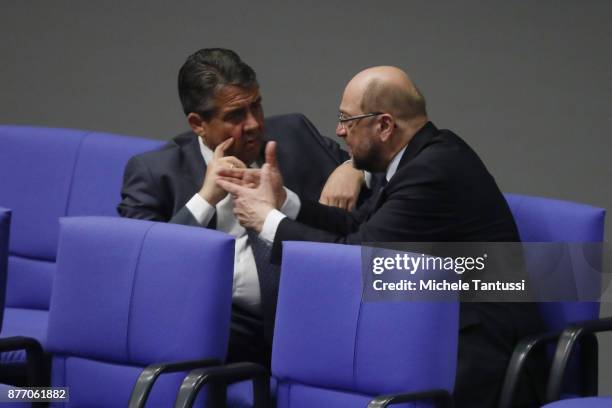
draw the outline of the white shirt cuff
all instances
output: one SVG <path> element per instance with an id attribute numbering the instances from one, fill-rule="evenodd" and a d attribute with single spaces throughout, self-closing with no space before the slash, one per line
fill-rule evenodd
<path id="1" fill-rule="evenodd" d="M 296 219 L 299 213 L 301 206 L 301 202 L 298 195 L 292 191 L 285 187 L 284 188 L 286 192 L 286 197 L 285 201 L 281 207 L 280 211 L 294 221 Z"/>
<path id="2" fill-rule="evenodd" d="M 212 218 L 215 213 L 215 208 L 202 197 L 196 193 L 186 204 L 187 209 L 188 209 L 200 225 L 206 227 Z"/>
<path id="3" fill-rule="evenodd" d="M 268 214 L 265 221 L 259 236 L 261 239 L 270 244 L 274 242 L 275 235 L 277 230 L 280 223 L 287 216 L 279 211 L 273 208 Z"/>

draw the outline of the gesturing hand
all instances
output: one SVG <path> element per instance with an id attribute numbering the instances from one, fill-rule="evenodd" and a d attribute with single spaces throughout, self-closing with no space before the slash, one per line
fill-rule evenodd
<path id="1" fill-rule="evenodd" d="M 217 185 L 216 181 L 219 176 L 219 172 L 223 169 L 240 168 L 244 169 L 247 166 L 240 160 L 233 156 L 225 156 L 227 149 L 233 144 L 234 138 L 229 138 L 216 147 L 213 154 L 213 160 L 207 164 L 206 172 L 203 185 L 198 193 L 201 196 L 210 204 L 214 206 L 226 196 L 227 192 Z"/>
<path id="2" fill-rule="evenodd" d="M 283 180 L 276 161 L 276 142 L 269 142 L 266 147 L 266 162 L 258 173 L 248 169 L 224 169 L 219 172 L 218 185 L 234 196 L 234 213 L 242 226 L 260 232 L 268 214 L 273 208 L 280 209 L 286 198 L 286 193 L 283 187 Z M 259 177 L 259 184 L 255 183 L 257 173 Z"/>

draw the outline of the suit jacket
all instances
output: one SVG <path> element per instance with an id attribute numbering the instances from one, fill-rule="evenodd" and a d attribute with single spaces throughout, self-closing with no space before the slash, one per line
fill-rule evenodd
<path id="1" fill-rule="evenodd" d="M 206 170 L 206 165 L 200 151 L 199 143 L 196 135 L 190 131 L 179 135 L 168 142 L 162 149 L 137 155 L 131 158 L 126 166 L 121 194 L 122 199 L 118 206 L 118 213 L 125 217 L 200 226 L 184 205 L 202 186 Z M 302 114 L 290 114 L 270 117 L 265 120 L 265 141 L 277 141 L 277 160 L 286 186 L 299 195 L 317 201 L 324 184 L 331 172 L 340 164 L 348 159 L 348 154 L 335 142 L 321 135 L 310 121 Z M 215 228 L 216 222 L 215 217 L 207 227 Z"/>
<path id="2" fill-rule="evenodd" d="M 192 132 L 186 132 L 169 141 L 162 149 L 137 155 L 130 159 L 126 166 L 118 211 L 121 216 L 125 217 L 175 223 L 200 227 L 185 205 L 202 186 L 206 170 L 206 165 L 201 153 L 197 136 Z M 328 177 L 333 170 L 348 158 L 348 154 L 340 148 L 337 143 L 321 135 L 307 118 L 299 114 L 290 114 L 267 118 L 265 124 L 266 133 L 265 140 L 277 140 L 277 160 L 286 186 L 301 196 L 316 201 Z M 277 282 L 273 282 L 274 293 L 263 293 L 262 279 L 259 274 L 262 291 L 262 310 L 266 339 L 270 342 L 273 329 L 273 324 L 276 302 Z M 207 227 L 216 229 L 216 217 L 213 217 Z"/>
<path id="3" fill-rule="evenodd" d="M 372 242 L 491 242 L 520 241 L 516 225 L 508 206 L 495 181 L 475 152 L 458 136 L 447 130 L 439 130 L 429 121 L 414 137 L 407 146 L 396 172 L 382 189 L 356 211 L 351 213 L 335 208 L 323 206 L 313 201 L 304 199 L 297 220 L 284 219 L 278 226 L 273 247 L 273 258 L 280 259 L 282 240 L 295 240 L 357 244 Z M 534 304 L 484 303 L 463 303 L 461 307 L 458 373 L 456 391 L 457 406 L 482 407 L 495 406 L 504 371 L 517 339 L 543 328 Z"/>
<path id="4" fill-rule="evenodd" d="M 360 244 L 364 242 L 454 242 L 463 241 L 482 242 L 519 241 L 518 232 L 508 206 L 494 180 L 474 151 L 458 136 L 447 130 L 438 130 L 430 121 L 410 141 L 400 161 L 397 171 L 385 187 L 354 212 L 347 212 L 340 209 L 320 205 L 312 200 L 304 199 L 297 220 L 284 219 L 278 227 L 275 242 L 275 254 L 279 256 L 280 242 L 288 239 L 353 244 Z"/>

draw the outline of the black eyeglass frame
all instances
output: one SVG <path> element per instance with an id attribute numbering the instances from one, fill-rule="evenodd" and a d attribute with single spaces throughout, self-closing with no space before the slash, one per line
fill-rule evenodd
<path id="1" fill-rule="evenodd" d="M 343 117 L 344 113 L 339 113 L 338 116 L 338 122 L 339 124 L 343 124 L 352 121 L 368 117 L 377 116 L 385 113 L 383 112 L 373 112 L 369 113 L 361 114 L 355 116 Z"/>

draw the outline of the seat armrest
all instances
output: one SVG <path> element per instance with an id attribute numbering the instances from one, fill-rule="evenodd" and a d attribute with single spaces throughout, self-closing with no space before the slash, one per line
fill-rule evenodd
<path id="1" fill-rule="evenodd" d="M 227 384 L 247 380 L 253 380 L 253 385 L 254 403 L 253 408 L 265 408 L 269 407 L 270 396 L 269 393 L 269 371 L 264 367 L 254 363 L 244 362 L 193 370 L 184 380 L 180 388 L 178 396 L 175 404 L 175 408 L 187 408 L 192 406 L 199 392 L 204 385 L 208 383 L 213 383 L 213 397 L 217 399 L 210 406 L 225 406 L 225 400 Z"/>
<path id="2" fill-rule="evenodd" d="M 527 337 L 520 341 L 515 347 L 506 371 L 499 402 L 499 408 L 511 408 L 513 403 L 513 399 L 517 386 L 519 380 L 525 369 L 526 364 L 532 354 L 538 350 L 542 350 L 542 347 L 558 340 L 561 334 L 561 331 L 544 333 Z"/>
<path id="3" fill-rule="evenodd" d="M 177 362 L 167 363 L 158 363 L 147 366 L 140 374 L 133 388 L 128 407 L 131 408 L 141 408 L 145 406 L 147 399 L 154 384 L 158 377 L 162 374 L 191 370 L 198 368 L 219 365 L 221 361 L 214 359 L 205 359 L 203 360 L 197 360 Z"/>
<path id="4" fill-rule="evenodd" d="M 26 368 L 27 382 L 29 387 L 43 387 L 48 386 L 45 373 L 46 365 L 44 352 L 39 341 L 33 338 L 21 336 L 14 336 L 10 337 L 0 338 L 0 352 L 3 352 L 19 350 L 25 350 L 26 354 Z"/>
<path id="5" fill-rule="evenodd" d="M 398 394 L 394 394 L 379 396 L 375 398 L 368 403 L 367 408 L 382 408 L 390 405 L 409 402 L 427 400 L 432 400 L 435 407 L 440 408 L 453 408 L 453 402 L 451 394 L 446 390 L 430 390 L 421 392 Z"/>
<path id="6" fill-rule="evenodd" d="M 593 320 L 573 323 L 566 328 L 562 333 L 559 339 L 553 360 L 551 371 L 547 388 L 546 397 L 547 402 L 558 400 L 560 396 L 562 384 L 570 357 L 577 344 L 580 343 L 585 347 L 585 352 L 586 356 L 583 356 L 583 366 L 589 367 L 588 372 L 597 371 L 597 340 L 594 334 L 612 330 L 612 318 L 605 318 L 603 319 Z M 586 396 L 597 394 L 596 384 L 597 384 L 596 378 L 586 382 L 590 385 L 586 392 Z"/>

